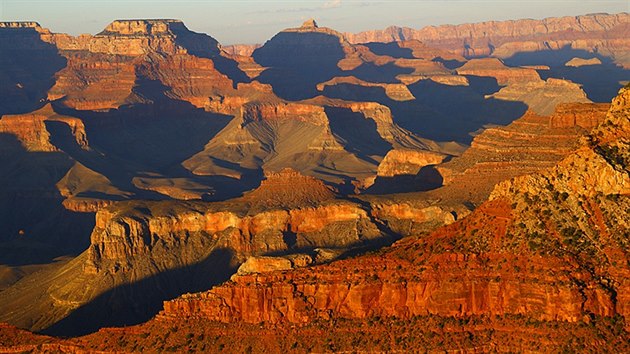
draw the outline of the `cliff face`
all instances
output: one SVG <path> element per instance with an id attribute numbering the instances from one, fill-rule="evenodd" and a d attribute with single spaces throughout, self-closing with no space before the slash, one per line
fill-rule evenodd
<path id="1" fill-rule="evenodd" d="M 5 115 L 0 120 L 0 133 L 11 134 L 17 137 L 27 151 L 32 151 L 51 152 L 60 150 L 51 142 L 51 135 L 45 123 L 55 122 L 65 125 L 72 135 L 77 145 L 87 149 L 88 145 L 87 137 L 84 124 L 80 119 L 72 117 L 64 116 L 55 113 L 49 103 L 40 109 L 29 114 L 15 115 Z"/>
<path id="2" fill-rule="evenodd" d="M 93 36 L 70 37 L 66 35 L 51 35 L 48 41 L 55 44 L 68 61 L 67 66 L 56 75 L 56 84 L 47 95 L 50 100 L 64 98 L 64 105 L 81 110 L 100 110 L 117 108 L 124 104 L 151 101 L 152 96 L 163 94 L 169 98 L 187 101 L 198 107 L 207 108 L 222 94 L 238 95 L 235 89 L 238 82 L 247 81 L 243 72 L 238 69 L 238 63 L 221 50 L 217 41 L 210 36 L 189 31 L 180 20 L 120 20 L 112 22 L 103 32 Z M 163 88 L 149 87 L 150 94 L 143 93 L 144 85 L 151 85 L 146 81 L 159 83 Z"/>
<path id="3" fill-rule="evenodd" d="M 415 261 L 400 259 L 395 256 L 367 257 L 354 261 L 342 261 L 329 266 L 288 273 L 274 272 L 269 274 L 234 277 L 234 281 L 205 293 L 188 295 L 165 303 L 163 316 L 188 316 L 223 322 L 270 323 L 285 321 L 296 323 L 308 323 L 317 319 L 342 318 L 397 317 L 403 319 L 421 315 L 456 316 L 521 314 L 540 320 L 579 321 L 586 311 L 602 316 L 612 316 L 615 312 L 614 304 L 604 289 L 592 289 L 587 292 L 585 304 L 583 293 L 566 285 L 572 278 L 563 274 L 569 268 L 556 260 L 529 260 L 490 252 L 482 255 L 446 254 L 434 254 L 425 259 L 428 264 L 418 267 Z M 480 222 L 485 218 L 494 219 L 493 227 L 496 233 L 490 233 L 488 237 L 505 238 L 504 231 L 512 220 L 508 205 L 497 202 L 488 204 L 466 220 Z M 513 277 L 507 274 L 522 266 L 529 271 L 525 274 Z M 496 270 L 497 264 L 504 262 L 506 270 Z M 403 242 L 392 249 L 410 247 Z M 556 279 L 550 280 L 551 273 L 558 273 Z"/>
<path id="4" fill-rule="evenodd" d="M 416 316 L 471 318 L 475 316 L 497 316 L 504 319 L 526 317 L 530 321 L 563 322 L 577 328 L 603 317 L 629 317 L 630 271 L 625 261 L 629 252 L 626 237 L 630 220 L 624 211 L 629 207 L 630 178 L 628 172 L 630 116 L 627 104 L 628 90 L 624 90 L 614 102 L 605 122 L 594 129 L 585 145 L 550 169 L 504 182 L 496 187 L 490 199 L 464 219 L 434 232 L 430 236 L 404 239 L 378 254 L 363 256 L 296 271 L 277 271 L 261 274 L 236 276 L 233 280 L 206 292 L 186 295 L 164 304 L 164 310 L 156 321 L 185 317 L 192 321 L 218 321 L 226 323 L 287 323 L 306 324 L 324 320 L 386 318 L 390 316 L 408 321 Z M 554 344 L 520 344 L 523 349 Z M 600 333 L 607 337 L 619 329 L 611 328 Z M 591 335 L 601 332 L 593 327 Z M 487 343 L 483 338 L 476 343 Z"/>
<path id="5" fill-rule="evenodd" d="M 459 75 L 468 75 L 486 77 L 492 77 L 496 79 L 498 84 L 502 86 L 518 82 L 540 81 L 540 77 L 536 70 L 529 68 L 518 68 L 508 67 L 497 58 L 485 58 L 481 59 L 473 59 L 467 62 L 456 70 Z"/>
<path id="6" fill-rule="evenodd" d="M 395 149 L 389 151 L 378 167 L 377 175 L 383 177 L 390 177 L 398 175 L 416 175 L 422 167 L 439 164 L 444 161 L 445 156 L 436 153 L 410 150 Z"/>
<path id="7" fill-rule="evenodd" d="M 368 248 L 390 242 L 398 237 L 452 222 L 462 211 L 453 212 L 450 208 L 429 203 L 355 202 L 334 199 L 334 194 L 320 182 L 292 171 L 268 174 L 268 179 L 256 190 L 239 199 L 224 203 L 178 202 L 119 202 L 98 211 L 88 250 L 70 262 L 37 274 L 16 284 L 3 292 L 2 320 L 36 330 L 45 330 L 49 333 L 83 333 L 108 324 L 128 323 L 152 315 L 163 299 L 172 298 L 186 291 L 204 290 L 226 279 L 250 256 L 270 255 L 286 257 L 269 259 L 268 265 L 248 266 L 261 272 L 266 269 L 302 267 L 312 263 L 328 262 L 348 250 Z M 119 305 L 126 310 L 110 317 L 109 310 Z M 30 302 L 24 311 L 12 312 L 7 310 Z M 93 325 L 85 326 L 88 317 Z M 141 304 L 132 308 L 124 304 Z M 287 197 L 276 201 L 277 196 Z"/>
<path id="8" fill-rule="evenodd" d="M 590 51 L 596 47 L 601 48 L 600 54 L 614 57 L 618 63 L 628 67 L 628 52 L 630 43 L 627 41 L 629 29 L 627 12 L 613 15 L 601 14 L 533 20 L 495 21 L 471 24 L 430 26 L 419 29 L 392 27 L 379 31 L 369 31 L 356 34 L 344 33 L 351 43 L 388 42 L 415 39 L 437 48 L 445 49 L 466 57 L 473 57 L 493 55 L 498 57 L 507 58 L 519 52 L 530 52 L 544 50 L 558 50 L 568 47 L 578 50 L 582 49 Z M 605 32 L 607 39 L 602 39 Z"/>
<path id="9" fill-rule="evenodd" d="M 54 74 L 65 66 L 66 61 L 58 52 L 57 48 L 45 40 L 52 34 L 47 30 L 42 28 L 36 22 L 0 22 L 0 64 L 3 68 L 0 72 L 0 115 L 26 113 L 41 108 L 46 97 L 47 92 L 54 83 Z"/>
<path id="10" fill-rule="evenodd" d="M 447 194 L 467 194 L 477 201 L 485 200 L 495 184 L 509 178 L 538 171 L 552 166 L 579 147 L 580 138 L 598 124 L 604 121 L 609 105 L 605 104 L 579 103 L 559 104 L 551 116 L 541 116 L 531 111 L 507 126 L 489 128 L 474 138 L 470 148 L 459 157 L 437 167 L 448 190 Z"/>

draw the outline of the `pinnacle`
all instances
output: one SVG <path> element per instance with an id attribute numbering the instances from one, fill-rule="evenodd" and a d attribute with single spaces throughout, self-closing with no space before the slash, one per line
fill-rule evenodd
<path id="1" fill-rule="evenodd" d="M 315 20 L 311 18 L 311 19 L 306 20 L 302 25 L 301 27 L 304 28 L 318 28 L 318 26 Z"/>

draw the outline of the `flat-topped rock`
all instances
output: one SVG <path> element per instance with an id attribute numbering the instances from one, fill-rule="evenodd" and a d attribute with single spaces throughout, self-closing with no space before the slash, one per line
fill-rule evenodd
<path id="1" fill-rule="evenodd" d="M 38 22 L 32 21 L 13 21 L 11 22 L 0 22 L 0 28 L 41 28 L 40 24 Z"/>
<path id="2" fill-rule="evenodd" d="M 576 57 L 570 60 L 566 63 L 565 62 L 565 66 L 570 67 L 578 67 L 596 65 L 600 65 L 602 64 L 601 60 L 597 58 L 585 59 Z"/>
<path id="3" fill-rule="evenodd" d="M 111 23 L 101 32 L 96 36 L 120 35 L 124 36 L 149 35 L 157 35 L 172 34 L 172 30 L 188 30 L 182 21 L 174 19 L 135 19 L 133 20 L 116 20 Z"/>

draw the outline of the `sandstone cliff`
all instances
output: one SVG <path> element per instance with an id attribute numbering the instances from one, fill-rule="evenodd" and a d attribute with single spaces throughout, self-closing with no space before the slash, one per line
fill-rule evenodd
<path id="1" fill-rule="evenodd" d="M 432 47 L 450 50 L 454 53 L 467 57 L 475 57 L 493 55 L 498 57 L 507 58 L 519 52 L 530 52 L 544 50 L 558 50 L 568 47 L 574 49 L 591 51 L 596 47 L 601 48 L 598 53 L 615 58 L 617 62 L 627 67 L 630 63 L 628 59 L 629 45 L 628 41 L 629 21 L 627 12 L 617 14 L 596 14 L 571 17 L 549 18 L 542 20 L 527 19 L 510 21 L 494 21 L 471 24 L 430 26 L 419 29 L 392 27 L 379 31 L 369 31 L 356 34 L 344 33 L 351 43 L 387 42 L 416 39 Z"/>

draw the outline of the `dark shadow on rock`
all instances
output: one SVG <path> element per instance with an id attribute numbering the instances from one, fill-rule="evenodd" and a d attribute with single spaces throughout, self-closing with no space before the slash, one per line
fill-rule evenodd
<path id="1" fill-rule="evenodd" d="M 361 65 L 350 72 L 352 76 L 354 76 L 362 80 L 375 83 L 399 83 L 401 82 L 395 77 L 402 74 L 410 74 L 414 72 L 414 68 L 406 68 L 400 67 L 391 62 L 380 66 L 375 64 L 366 62 Z"/>
<path id="2" fill-rule="evenodd" d="M 437 83 L 431 80 L 423 80 L 407 86 L 416 99 L 408 101 L 395 101 L 387 96 L 384 89 L 380 87 L 371 87 L 349 84 L 327 85 L 322 93 L 327 97 L 355 101 L 373 101 L 387 106 L 391 109 L 394 122 L 400 126 L 422 137 L 437 141 L 454 141 L 468 145 L 472 139 L 471 133 L 475 132 L 489 124 L 508 124 L 523 115 L 527 109 L 527 105 L 521 102 L 512 102 L 493 99 L 485 99 L 485 95 L 495 92 L 500 88 L 494 78 L 471 77 L 469 86 L 451 86 Z"/>
<path id="3" fill-rule="evenodd" d="M 364 191 L 365 194 L 386 194 L 403 193 L 423 191 L 427 191 L 439 188 L 443 185 L 443 177 L 434 166 L 423 166 L 416 175 L 401 175 L 389 177 L 382 177 L 380 176 L 376 178 L 374 184 Z"/>
<path id="4" fill-rule="evenodd" d="M 56 144 L 85 166 L 107 177 L 119 188 L 134 193 L 138 198 L 151 199 L 164 199 L 169 197 L 160 194 L 135 187 L 132 181 L 134 177 L 164 176 L 170 178 L 186 178 L 196 182 L 220 190 L 216 186 L 210 185 L 212 178 L 194 175 L 180 164 L 195 154 L 203 150 L 205 145 L 222 129 L 226 126 L 233 117 L 225 115 L 208 112 L 185 101 L 173 99 L 167 96 L 167 88 L 157 80 L 149 79 L 141 75 L 133 92 L 139 103 L 132 103 L 104 112 L 74 110 L 64 106 L 62 102 L 53 104 L 55 111 L 69 116 L 80 117 L 85 124 L 90 150 L 81 149 L 71 136 L 67 126 L 61 123 L 48 123 Z M 227 195 L 239 195 L 234 191 L 222 190 Z M 231 189 L 238 188 L 237 183 L 231 183 Z"/>
<path id="5" fill-rule="evenodd" d="M 469 83 L 468 87 L 475 92 L 482 96 L 489 95 L 498 92 L 502 87 L 498 83 L 496 78 L 490 77 L 484 77 L 478 76 L 468 75 L 465 76 Z"/>
<path id="6" fill-rule="evenodd" d="M 377 42 L 373 42 L 361 44 L 369 48 L 371 52 L 377 55 L 390 56 L 394 58 L 398 58 L 413 59 L 413 50 L 409 48 L 401 48 L 398 42 L 383 43 Z"/>
<path id="7" fill-rule="evenodd" d="M 325 86 L 323 91 L 321 93 L 325 96 L 331 98 L 336 98 L 351 101 L 361 102 L 362 101 L 372 101 L 387 105 L 395 103 L 386 93 L 383 87 L 357 85 L 357 84 L 342 83 L 342 84 L 329 85 Z"/>
<path id="8" fill-rule="evenodd" d="M 494 84 L 487 79 L 469 78 L 471 86 L 452 86 L 436 83 L 431 80 L 423 80 L 408 86 L 409 89 L 416 99 L 410 107 L 392 108 L 397 123 L 403 127 L 424 137 L 438 141 L 456 141 L 467 145 L 472 139 L 472 133 L 490 124 L 506 125 L 523 115 L 527 109 L 527 105 L 521 102 L 513 102 L 498 100 L 491 98 L 487 100 L 484 96 L 485 92 L 493 90 Z M 414 105 L 423 107 L 426 113 L 422 114 L 415 113 L 410 108 Z M 415 112 L 423 112 L 416 108 Z"/>
<path id="9" fill-rule="evenodd" d="M 62 204 L 63 198 L 56 187 L 57 181 L 62 178 L 74 163 L 67 155 L 60 152 L 29 152 L 24 149 L 18 139 L 14 135 L 2 133 L 0 137 L 0 183 L 4 186 L 0 190 L 0 250 L 0 264 L 17 265 L 50 263 L 56 257 L 67 255 L 76 255 L 87 248 L 91 231 L 94 225 L 94 213 L 78 213 L 67 210 Z"/>
<path id="10" fill-rule="evenodd" d="M 392 147 L 390 143 L 386 141 L 379 135 L 375 121 L 366 117 L 362 114 L 346 108 L 332 107 L 325 107 L 325 112 L 329 119 L 330 128 L 333 134 L 341 138 L 347 142 L 345 149 L 349 152 L 366 161 L 376 164 L 379 164 L 371 156 L 375 155 L 384 156 Z"/>
<path id="11" fill-rule="evenodd" d="M 288 100 L 300 100 L 314 97 L 319 94 L 315 86 L 319 83 L 324 82 L 342 74 L 341 70 L 336 64 L 346 56 L 338 37 L 323 33 L 311 33 L 281 32 L 276 35 L 263 46 L 255 50 L 252 56 L 257 63 L 268 68 L 260 74 L 257 80 L 263 83 L 270 84 L 277 95 Z"/>
<path id="12" fill-rule="evenodd" d="M 294 248 L 295 247 L 297 243 L 297 239 L 298 235 L 289 229 L 290 230 L 284 231 L 282 232 L 283 236 L 283 240 L 286 245 L 290 248 Z"/>
<path id="13" fill-rule="evenodd" d="M 461 67 L 465 62 L 458 61 L 453 59 L 449 60 L 440 57 L 433 59 L 434 62 L 438 62 L 443 64 L 446 68 L 452 70 Z"/>
<path id="14" fill-rule="evenodd" d="M 251 81 L 249 77 L 240 69 L 236 61 L 228 57 L 223 55 L 218 42 L 213 38 L 206 34 L 193 32 L 188 30 L 183 23 L 172 23 L 170 26 L 172 31 L 177 35 L 176 43 L 183 47 L 192 55 L 203 58 L 211 59 L 214 63 L 216 69 L 223 74 L 232 80 L 234 89 L 240 83 L 247 83 Z"/>
<path id="15" fill-rule="evenodd" d="M 147 321 L 158 313 L 163 307 L 163 302 L 177 297 L 185 293 L 191 293 L 209 290 L 214 286 L 226 281 L 237 269 L 232 266 L 234 254 L 232 250 L 223 248 L 212 250 L 203 260 L 192 265 L 162 272 L 158 274 L 130 284 L 122 285 L 110 290 L 77 309 L 65 318 L 43 330 L 42 333 L 59 336 L 79 336 L 94 332 L 103 327 L 119 327 L 139 324 Z"/>
<path id="16" fill-rule="evenodd" d="M 34 28 L 0 28 L 0 115 L 9 114 L 25 113 L 41 108 L 46 102 L 48 90 L 55 84 L 55 73 L 66 66 L 66 59 L 59 54 L 55 46 L 41 40 L 40 35 Z"/>
<path id="17" fill-rule="evenodd" d="M 550 77 L 569 80 L 574 82 L 580 84 L 591 101 L 605 103 L 610 102 L 617 94 L 622 85 L 619 81 L 626 81 L 630 80 L 630 70 L 626 69 L 615 64 L 612 59 L 603 55 L 582 50 L 573 49 L 567 46 L 559 50 L 550 50 L 531 52 L 525 52 L 517 53 L 511 57 L 505 60 L 506 64 L 513 66 L 520 65 L 546 65 L 550 67 L 550 70 L 540 70 L 539 72 L 542 78 L 546 79 Z M 564 65 L 573 58 L 589 59 L 596 58 L 600 60 L 601 64 L 576 67 L 568 67 Z"/>

